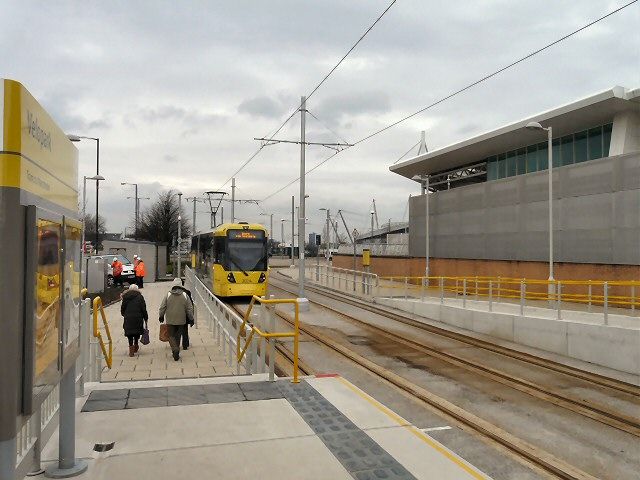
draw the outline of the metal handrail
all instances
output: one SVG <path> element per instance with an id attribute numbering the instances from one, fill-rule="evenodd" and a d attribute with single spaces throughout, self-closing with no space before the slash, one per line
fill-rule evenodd
<path id="1" fill-rule="evenodd" d="M 379 278 L 392 284 L 381 284 L 381 288 L 412 290 L 420 290 L 424 287 L 439 289 L 456 294 L 484 297 L 494 297 L 508 299 L 517 299 L 547 301 L 564 301 L 594 305 L 607 303 L 611 305 L 626 306 L 634 309 L 640 305 L 640 298 L 636 293 L 635 287 L 640 287 L 640 281 L 566 280 L 546 280 L 525 278 L 466 276 L 385 276 Z M 611 287 L 631 287 L 631 295 L 610 294 Z M 583 287 L 587 289 L 587 293 L 577 293 L 564 291 L 566 286 Z M 532 286 L 548 286 L 543 291 L 527 290 Z M 594 289 L 602 289 L 602 293 L 593 292 Z"/>
<path id="2" fill-rule="evenodd" d="M 101 298 L 98 296 L 93 299 L 93 336 L 98 339 L 106 363 L 108 368 L 111 369 L 112 363 L 113 344 L 107 319 L 104 310 Z M 105 330 L 107 335 L 109 348 L 108 353 L 103 339 L 98 327 L 98 312 L 100 313 Z"/>
<path id="3" fill-rule="evenodd" d="M 292 383 L 299 383 L 298 372 L 299 323 L 299 305 L 297 299 L 267 299 L 254 295 L 251 300 L 243 319 L 243 322 L 238 331 L 236 346 L 236 353 L 237 363 L 241 362 L 249 347 L 255 334 L 263 339 L 268 340 L 272 338 L 294 338 L 293 365 L 293 378 Z M 249 321 L 252 309 L 256 302 L 267 305 L 284 304 L 293 304 L 295 313 L 294 318 L 294 332 L 274 332 L 270 333 L 264 332 L 250 322 Z M 245 342 L 244 349 L 240 345 L 240 338 L 245 336 L 245 331 L 248 324 L 251 330 Z"/>

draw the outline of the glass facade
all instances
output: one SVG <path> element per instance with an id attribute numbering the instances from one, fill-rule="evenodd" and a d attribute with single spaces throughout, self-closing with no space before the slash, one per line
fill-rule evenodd
<path id="1" fill-rule="evenodd" d="M 555 167 L 564 166 L 609 156 L 609 149 L 611 138 L 612 124 L 607 124 L 553 139 L 552 146 L 553 163 Z M 484 159 L 487 163 L 487 180 L 493 180 L 548 169 L 548 146 L 546 141 L 496 155 Z"/>

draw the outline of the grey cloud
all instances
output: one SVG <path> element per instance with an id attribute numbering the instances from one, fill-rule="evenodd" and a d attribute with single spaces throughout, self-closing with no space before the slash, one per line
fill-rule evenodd
<path id="1" fill-rule="evenodd" d="M 316 108 L 310 108 L 325 123 L 335 123 L 342 119 L 365 114 L 387 113 L 391 108 L 388 94 L 383 91 L 356 91 L 348 94 L 336 95 L 327 97 L 320 102 Z"/>
<path id="2" fill-rule="evenodd" d="M 266 96 L 259 96 L 244 100 L 239 104 L 237 109 L 239 113 L 241 113 L 259 117 L 272 118 L 279 118 L 286 112 L 286 108 L 283 103 Z"/>

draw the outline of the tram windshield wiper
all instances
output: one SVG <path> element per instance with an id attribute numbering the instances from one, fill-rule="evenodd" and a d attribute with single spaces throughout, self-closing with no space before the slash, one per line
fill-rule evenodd
<path id="1" fill-rule="evenodd" d="M 249 276 L 249 274 L 239 266 L 239 265 L 236 258 L 229 252 L 228 257 L 231 261 L 245 276 Z"/>

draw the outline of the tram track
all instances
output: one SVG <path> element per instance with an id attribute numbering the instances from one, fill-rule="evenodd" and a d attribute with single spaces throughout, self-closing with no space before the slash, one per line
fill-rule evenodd
<path id="1" fill-rule="evenodd" d="M 455 354 L 449 353 L 421 342 L 416 341 L 349 315 L 327 305 L 311 301 L 345 318 L 350 322 L 393 341 L 399 343 L 453 365 L 479 375 L 560 407 L 582 415 L 640 438 L 640 423 L 637 419 L 621 413 L 613 411 L 605 406 L 570 396 L 556 391 L 543 385 L 476 362 Z M 292 294 L 296 293 L 280 286 L 272 285 L 275 287 Z M 387 313 L 383 310 L 374 313 L 387 317 Z M 317 293 L 332 298 L 330 294 L 323 291 Z M 566 376 L 571 374 L 563 372 Z"/>
<path id="2" fill-rule="evenodd" d="M 301 323 L 300 328 L 301 332 L 379 378 L 398 388 L 418 400 L 431 407 L 445 418 L 465 430 L 478 434 L 512 453 L 515 457 L 535 470 L 553 478 L 575 479 L 611 478 L 606 476 L 593 476 L 550 452 L 512 434 L 506 430 L 443 398 L 365 357 L 354 350 L 353 346 L 331 337 L 320 331 L 324 328 Z M 625 417 L 614 412 L 603 412 L 601 408 L 589 408 L 581 413 L 590 419 L 594 415 L 603 415 L 602 419 L 607 425 L 621 420 L 622 424 L 611 425 L 628 433 L 629 427 L 633 430 L 639 427 L 634 419 L 629 423 Z M 619 387 L 612 390 L 628 393 L 634 392 L 635 386 L 594 374 L 594 384 L 600 386 L 613 384 Z M 564 369 L 561 364 L 552 361 L 549 370 L 570 375 L 572 371 L 577 370 L 576 378 L 590 378 L 593 374 L 571 367 Z M 379 335 L 383 335 L 391 340 L 411 347 L 412 341 L 389 332 L 391 336 L 384 335 L 380 328 L 370 325 L 359 325 Z M 342 295 L 335 295 L 313 287 L 306 289 L 342 302 Z M 311 299 L 311 303 L 324 307 L 344 318 L 350 316 L 322 303 Z M 528 354 L 524 354 L 525 359 L 531 357 L 535 360 L 529 363 L 538 366 L 544 366 L 545 359 Z M 403 324 L 421 327 L 428 331 L 432 327 L 410 319 Z M 272 275 L 271 285 L 290 294 L 295 292 L 281 286 L 281 282 L 275 281 Z M 388 317 L 395 315 L 382 309 L 366 308 L 376 314 Z M 277 315 L 289 324 L 294 320 L 286 313 L 277 310 Z M 510 349 L 496 345 L 496 349 L 490 347 L 486 349 L 496 353 L 510 352 Z M 520 352 L 514 351 L 516 359 L 521 360 Z M 550 395 L 549 401 L 557 400 L 557 395 Z M 361 302 L 355 301 L 354 306 L 360 307 Z M 481 345 L 490 343 L 479 340 Z M 453 334 L 457 337 L 466 337 L 460 334 Z M 294 285 L 291 281 L 285 282 L 289 285 Z M 472 343 L 477 340 L 470 337 Z M 528 387 L 526 383 L 520 388 Z M 575 405 L 578 410 L 583 407 Z M 433 352 L 424 351 L 429 355 Z"/>

